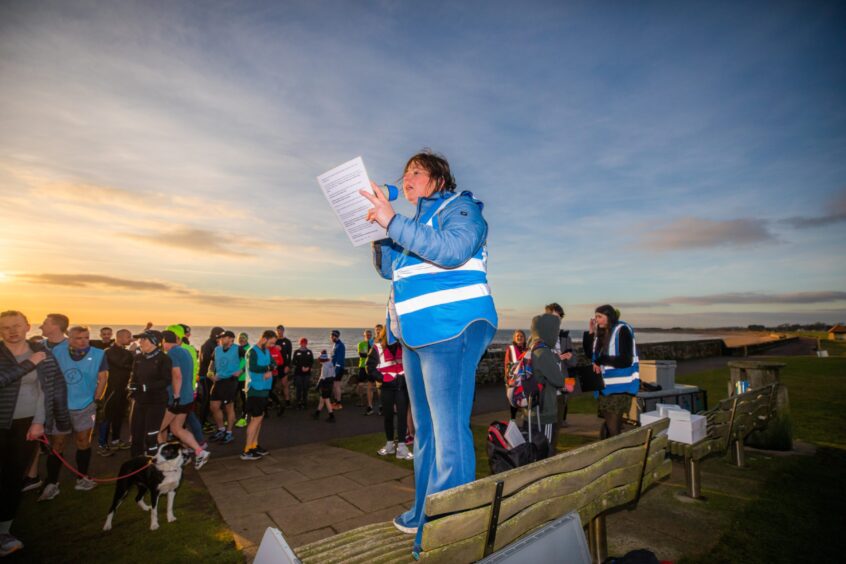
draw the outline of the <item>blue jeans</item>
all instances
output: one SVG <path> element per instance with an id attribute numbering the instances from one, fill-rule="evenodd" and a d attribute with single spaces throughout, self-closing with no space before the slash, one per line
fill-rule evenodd
<path id="1" fill-rule="evenodd" d="M 414 349 L 403 346 L 403 363 L 416 432 L 414 451 L 415 499 L 411 509 L 399 517 L 401 523 L 418 529 L 415 545 L 420 546 L 425 519 L 424 506 L 426 496 L 475 480 L 475 455 L 470 419 L 475 390 L 475 376 L 478 363 L 495 334 L 495 328 L 485 321 L 475 321 L 460 335 L 448 341 Z"/>

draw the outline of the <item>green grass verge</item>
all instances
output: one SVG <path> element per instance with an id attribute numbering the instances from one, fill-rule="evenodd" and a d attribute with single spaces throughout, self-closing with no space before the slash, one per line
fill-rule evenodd
<path id="1" fill-rule="evenodd" d="M 767 563 L 834 562 L 842 560 L 846 544 L 846 538 L 842 533 L 842 509 L 846 501 L 846 490 L 841 483 L 846 467 L 846 451 L 833 448 L 820 448 L 813 457 L 797 456 L 770 459 L 761 469 L 768 476 L 754 499 L 733 513 L 726 532 L 712 549 L 696 556 L 681 559 L 680 564 L 701 564 L 719 562 Z"/>
<path id="2" fill-rule="evenodd" d="M 176 497 L 174 511 L 177 521 L 169 524 L 166 519 L 166 497 L 161 497 L 158 511 L 160 527 L 158 531 L 149 531 L 150 516 L 134 503 L 135 488 L 117 511 L 111 532 L 101 531 L 114 493 L 114 485 L 101 485 L 89 492 L 75 491 L 69 478 L 60 483 L 61 494 L 50 502 L 36 503 L 37 492 L 25 493 L 12 531 L 25 545 L 25 549 L 3 560 L 10 562 L 146 563 L 181 562 L 204 562 L 227 563 L 244 562 L 244 556 L 236 549 L 231 531 L 223 521 L 206 489 L 186 476 Z"/>
<path id="3" fill-rule="evenodd" d="M 833 446 L 846 449 L 846 358 L 786 357 L 766 359 L 786 363 L 781 372 L 781 382 L 787 387 L 795 438 L 825 446 Z M 727 384 L 730 370 L 726 368 L 678 377 L 677 382 L 685 384 L 694 384 L 708 391 L 709 407 L 727 396 Z"/>

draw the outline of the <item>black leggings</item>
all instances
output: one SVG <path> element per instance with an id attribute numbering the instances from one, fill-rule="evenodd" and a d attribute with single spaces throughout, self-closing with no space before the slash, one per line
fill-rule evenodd
<path id="1" fill-rule="evenodd" d="M 308 394 L 311 382 L 311 373 L 306 373 L 304 374 L 298 374 L 294 376 L 294 380 L 296 391 L 296 400 L 298 404 L 307 404 Z"/>
<path id="2" fill-rule="evenodd" d="M 25 472 L 33 457 L 37 445 L 36 441 L 26 441 L 26 435 L 33 418 L 21 418 L 13 420 L 11 429 L 0 429 L 0 522 L 7 521 L 14 519 L 21 497 L 21 490 Z"/>
<path id="3" fill-rule="evenodd" d="M 197 415 L 201 424 L 205 424 L 208 420 L 210 405 L 210 399 L 211 389 L 213 382 L 208 378 L 201 378 L 199 382 L 198 399 L 199 397 L 199 411 Z"/>
<path id="4" fill-rule="evenodd" d="M 130 452 L 133 457 L 145 454 L 149 456 L 155 455 L 158 443 L 158 437 L 165 413 L 166 405 L 152 404 L 143 404 L 135 402 L 132 410 L 130 427 L 132 438 Z"/>
<path id="5" fill-rule="evenodd" d="M 385 434 L 388 441 L 394 441 L 394 406 L 396 406 L 397 430 L 397 438 L 400 442 L 404 441 L 407 433 L 407 417 L 409 402 L 409 398 L 404 376 L 400 376 L 398 379 L 388 384 L 383 384 L 381 391 L 381 402 L 383 411 Z"/>

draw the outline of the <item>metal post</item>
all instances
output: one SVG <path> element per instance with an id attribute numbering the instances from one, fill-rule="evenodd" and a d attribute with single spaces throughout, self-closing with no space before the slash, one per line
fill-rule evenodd
<path id="1" fill-rule="evenodd" d="M 494 497 L 492 501 L 491 510 L 486 542 L 484 552 L 484 556 L 488 556 L 492 553 L 494 548 L 501 504 L 504 485 L 504 481 L 501 480 L 496 482 L 496 487 Z"/>
<path id="2" fill-rule="evenodd" d="M 608 557 L 606 529 L 604 514 L 600 514 L 590 521 L 589 528 L 589 533 L 590 547 L 592 560 L 594 564 L 602 564 Z"/>
<path id="3" fill-rule="evenodd" d="M 643 485 L 643 480 L 648 460 L 650 443 L 652 438 L 654 429 L 650 428 L 648 430 L 646 439 L 644 445 L 644 451 L 637 490 L 633 505 L 636 506 L 640 499 Z"/>

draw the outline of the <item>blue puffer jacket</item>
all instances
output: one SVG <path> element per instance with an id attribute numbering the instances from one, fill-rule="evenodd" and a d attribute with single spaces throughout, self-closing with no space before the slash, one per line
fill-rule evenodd
<path id="1" fill-rule="evenodd" d="M 373 243 L 374 265 L 381 276 L 393 281 L 388 307 L 389 342 L 397 335 L 410 347 L 420 347 L 451 339 L 459 335 L 474 321 L 483 320 L 496 327 L 497 316 L 487 283 L 486 272 L 487 253 L 485 248 L 488 226 L 482 215 L 483 204 L 466 191 L 459 194 L 440 192 L 428 198 L 419 198 L 413 219 L 396 214 L 388 226 L 389 238 Z"/>

